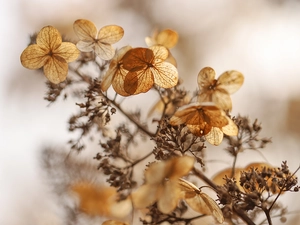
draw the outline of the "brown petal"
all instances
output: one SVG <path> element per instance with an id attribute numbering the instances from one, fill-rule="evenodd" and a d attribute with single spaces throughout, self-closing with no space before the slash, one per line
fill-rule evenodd
<path id="1" fill-rule="evenodd" d="M 38 69 L 44 66 L 49 57 L 47 54 L 48 54 L 48 50 L 46 50 L 41 48 L 36 44 L 35 44 L 27 47 L 22 53 L 20 59 L 23 66 L 29 69 Z"/>
<path id="2" fill-rule="evenodd" d="M 69 42 L 62 42 L 60 46 L 54 52 L 53 50 L 53 54 L 57 54 L 60 58 L 61 57 L 67 61 L 65 62 L 70 62 L 74 61 L 79 57 L 80 53 L 80 52 L 74 44 Z"/>
<path id="3" fill-rule="evenodd" d="M 43 28 L 42 28 L 40 32 L 38 34 L 36 40 L 37 45 L 39 45 L 42 49 L 46 49 L 50 51 L 50 50 L 54 50 L 60 46 L 62 42 L 62 39 L 60 34 L 58 30 L 55 28 L 51 26 L 47 26 Z"/>
<path id="4" fill-rule="evenodd" d="M 49 80 L 51 82 L 55 84 L 61 83 L 62 82 L 66 79 L 68 72 L 68 65 L 66 61 L 62 58 L 57 56 L 52 56 L 54 57 L 49 57 L 49 59 L 45 65 L 44 66 L 44 71 L 45 75 Z"/>

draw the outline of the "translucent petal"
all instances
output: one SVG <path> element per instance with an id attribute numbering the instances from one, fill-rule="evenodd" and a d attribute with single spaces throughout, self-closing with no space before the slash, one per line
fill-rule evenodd
<path id="1" fill-rule="evenodd" d="M 192 183 L 188 181 L 181 178 L 178 181 L 179 186 L 181 190 L 183 193 L 183 198 L 192 198 L 196 196 L 196 194 L 200 193 L 200 190 Z"/>
<path id="2" fill-rule="evenodd" d="M 212 127 L 209 133 L 205 135 L 206 140 L 211 144 L 214 145 L 218 146 L 222 141 L 223 139 L 223 132 L 219 129 L 221 128 L 213 127 Z"/>
<path id="3" fill-rule="evenodd" d="M 68 66 L 67 61 L 60 57 L 52 56 L 54 57 L 50 57 L 44 66 L 44 72 L 49 81 L 55 84 L 61 83 L 62 82 L 66 79 L 68 72 Z"/>
<path id="4" fill-rule="evenodd" d="M 54 52 L 53 50 L 53 54 L 56 54 L 66 60 L 66 62 L 70 62 L 74 61 L 79 57 L 80 53 L 80 52 L 74 44 L 69 42 L 62 42 L 60 46 Z"/>
<path id="5" fill-rule="evenodd" d="M 162 31 L 157 35 L 156 40 L 157 44 L 163 45 L 164 46 L 168 48 L 172 48 L 173 47 L 177 44 L 178 40 L 178 36 L 177 32 L 174 31 L 170 29 L 167 29 Z"/>
<path id="6" fill-rule="evenodd" d="M 165 183 L 163 190 L 163 191 L 160 196 L 157 203 L 158 209 L 163 213 L 167 214 L 172 212 L 176 207 L 180 199 L 181 195 L 181 193 L 178 185 L 176 181 L 172 181 L 170 180 L 166 182 Z"/>
<path id="7" fill-rule="evenodd" d="M 213 102 L 220 108 L 225 111 L 231 111 L 232 109 L 232 103 L 230 95 L 224 89 L 220 89 L 218 86 L 217 88 L 212 94 L 212 102 Z"/>
<path id="8" fill-rule="evenodd" d="M 124 84 L 125 78 L 128 72 L 127 70 L 123 69 L 122 65 L 116 72 L 113 79 L 112 84 L 113 87 L 117 94 L 124 96 L 129 96 L 130 94 L 125 91 Z"/>
<path id="9" fill-rule="evenodd" d="M 96 38 L 97 33 L 97 29 L 96 27 L 91 21 L 83 19 L 79 19 L 74 22 L 73 27 L 75 33 L 81 41 L 94 42 Z"/>
<path id="10" fill-rule="evenodd" d="M 229 136 L 236 136 L 238 133 L 238 128 L 237 126 L 231 119 L 227 118 L 228 120 L 228 124 L 225 126 L 221 128 L 222 132 Z"/>
<path id="11" fill-rule="evenodd" d="M 132 209 L 132 202 L 130 198 L 127 198 L 127 199 L 119 201 L 117 201 L 117 200 L 112 203 L 109 209 L 109 215 L 115 218 L 123 218 L 127 216 L 131 213 Z"/>
<path id="12" fill-rule="evenodd" d="M 202 123 L 204 124 L 196 125 L 190 125 L 188 124 L 187 126 L 191 132 L 192 133 L 195 135 L 200 137 L 205 135 L 209 133 L 211 131 L 212 127 L 212 126 L 206 123 Z"/>
<path id="13" fill-rule="evenodd" d="M 131 194 L 132 198 L 132 202 L 134 207 L 137 208 L 145 208 L 148 206 L 149 206 L 155 202 L 157 201 L 158 188 L 160 188 L 153 185 L 149 185 L 145 184 L 147 185 L 143 185 L 136 190 L 136 191 Z"/>
<path id="14" fill-rule="evenodd" d="M 37 44 L 33 44 L 33 45 L 28 46 L 22 53 L 20 57 L 21 62 L 23 66 L 29 69 L 38 69 L 44 66 L 44 65 L 50 56 L 47 55 L 49 50 L 40 48 Z"/>
<path id="15" fill-rule="evenodd" d="M 124 89 L 128 94 L 133 95 L 146 92 L 150 90 L 152 87 L 154 83 L 154 80 L 153 75 L 150 70 L 151 69 L 145 69 L 147 70 L 142 70 L 135 72 L 133 72 L 129 71 L 126 76 L 125 78 L 124 85 Z"/>
<path id="16" fill-rule="evenodd" d="M 51 26 L 47 26 L 43 28 L 42 28 L 40 32 L 38 34 L 36 40 L 37 45 L 39 45 L 42 49 L 49 50 L 54 50 L 59 47 L 62 42 L 62 39 L 60 34 L 58 30 L 55 28 Z"/>
<path id="17" fill-rule="evenodd" d="M 206 67 L 202 69 L 201 69 L 199 73 L 198 72 L 198 77 L 197 79 L 198 85 L 200 89 L 204 89 L 203 88 L 208 86 L 211 85 L 211 84 L 215 78 L 215 71 L 210 67 Z"/>
<path id="18" fill-rule="evenodd" d="M 109 44 L 104 44 L 99 41 L 98 40 L 95 44 L 95 52 L 101 59 L 105 60 L 109 60 L 113 58 L 115 54 L 115 51 L 113 47 Z"/>
<path id="19" fill-rule="evenodd" d="M 142 70 L 148 67 L 148 64 L 152 64 L 154 59 L 154 56 L 153 51 L 147 48 L 134 48 L 128 51 L 127 51 L 123 58 L 123 66 L 126 70 L 134 72 L 137 71 Z"/>
<path id="20" fill-rule="evenodd" d="M 83 52 L 89 52 L 94 51 L 95 47 L 95 42 L 91 41 L 78 41 L 76 45 L 79 50 Z"/>
<path id="21" fill-rule="evenodd" d="M 167 48 L 163 46 L 156 45 L 149 48 L 150 49 L 153 51 L 154 57 L 156 61 L 158 60 L 160 62 L 166 60 L 169 54 L 168 50 Z"/>
<path id="22" fill-rule="evenodd" d="M 107 91 L 107 90 L 110 86 L 112 83 L 112 81 L 114 77 L 116 72 L 117 72 L 117 68 L 111 68 L 113 69 L 109 69 L 105 74 L 101 82 L 101 90 L 103 91 Z"/>
<path id="23" fill-rule="evenodd" d="M 222 73 L 218 79 L 218 88 L 221 88 L 225 90 L 230 94 L 232 94 L 238 90 L 242 85 L 244 81 L 244 77 L 240 72 L 232 70 L 233 71 L 229 71 Z"/>
<path id="24" fill-rule="evenodd" d="M 181 157 L 177 157 L 172 159 L 169 163 L 171 163 L 171 166 L 170 171 L 167 172 L 168 175 L 170 179 L 177 179 L 187 174 L 193 167 L 195 162 L 195 160 L 193 157 L 187 156 L 183 156 Z"/>
<path id="25" fill-rule="evenodd" d="M 151 164 L 147 170 L 145 172 L 145 179 L 147 184 L 151 184 L 155 185 L 163 183 L 163 182 L 166 177 L 166 173 L 167 173 L 170 171 L 166 169 L 166 163 L 169 162 L 159 161 L 161 162 L 156 162 Z"/>
<path id="26" fill-rule="evenodd" d="M 124 31 L 122 27 L 115 25 L 108 25 L 110 26 L 105 26 L 103 27 L 99 30 L 97 39 L 103 43 L 109 44 L 113 44 L 117 42 L 123 37 L 124 33 Z"/>
<path id="27" fill-rule="evenodd" d="M 175 86 L 178 82 L 178 72 L 176 67 L 171 64 L 166 62 L 162 62 L 162 63 L 155 64 L 155 66 L 150 68 L 153 74 L 154 78 L 154 83 L 161 87 L 166 88 L 171 88 Z"/>

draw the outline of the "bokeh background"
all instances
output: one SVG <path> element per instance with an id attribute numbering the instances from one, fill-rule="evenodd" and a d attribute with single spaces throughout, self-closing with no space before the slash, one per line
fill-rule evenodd
<path id="1" fill-rule="evenodd" d="M 29 224 L 50 225 L 65 224 L 61 219 L 61 212 L 57 207 L 40 167 L 40 151 L 46 146 L 61 148 L 72 135 L 67 132 L 67 120 L 76 108 L 72 102 L 57 102 L 49 107 L 47 102 L 43 100 L 46 89 L 45 78 L 35 71 L 27 70 L 21 66 L 19 57 L 29 42 L 29 35 L 40 30 L 43 26 L 51 25 L 56 27 L 69 38 L 75 38 L 72 29 L 72 24 L 76 19 L 83 18 L 91 20 L 99 27 L 110 24 L 116 24 L 124 27 L 125 35 L 118 45 L 146 46 L 143 40 L 156 28 L 170 28 L 179 32 L 179 43 L 172 51 L 177 60 L 179 73 L 187 89 L 193 91 L 197 88 L 196 77 L 200 69 L 206 66 L 212 66 L 218 75 L 225 71 L 234 69 L 244 73 L 245 82 L 242 88 L 232 96 L 233 102 L 233 115 L 239 114 L 248 115 L 253 121 L 257 117 L 263 126 L 262 136 L 272 137 L 272 143 L 262 152 L 271 164 L 279 166 L 282 160 L 287 160 L 292 171 L 299 167 L 300 159 L 299 141 L 300 135 L 300 11 L 300 1 L 278 0 L 261 1 L 215 0 L 184 1 L 176 0 L 115 0 L 111 1 L 105 0 L 51 0 L 13 0 L 0 2 L 1 31 L 0 90 L 0 225 L 25 225 Z M 299 194 L 288 194 L 283 197 L 290 211 L 300 210 Z M 241 166 L 250 161 L 264 161 L 261 155 L 252 152 L 243 154 L 237 164 Z M 130 99 L 136 103 L 149 109 L 149 105 L 142 100 L 146 97 L 154 101 L 156 96 L 152 94 Z M 212 147 L 207 153 L 207 157 L 213 159 L 220 156 L 221 149 Z M 216 169 L 225 167 L 224 163 L 208 165 L 208 174 L 212 175 Z M 288 224 L 296 224 L 300 217 L 294 214 L 288 217 Z"/>

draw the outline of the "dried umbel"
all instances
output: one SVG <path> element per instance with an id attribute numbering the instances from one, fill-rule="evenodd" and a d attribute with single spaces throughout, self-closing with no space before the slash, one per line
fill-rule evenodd
<path id="1" fill-rule="evenodd" d="M 68 63 L 76 60 L 80 53 L 74 44 L 69 42 L 62 42 L 62 38 L 58 30 L 51 26 L 46 26 L 40 30 L 36 38 L 36 44 L 29 45 L 22 53 L 20 58 L 23 66 L 29 69 L 38 69 L 42 67 L 44 68 L 44 73 L 50 82 L 57 84 L 64 81 L 66 79 L 68 72 Z"/>

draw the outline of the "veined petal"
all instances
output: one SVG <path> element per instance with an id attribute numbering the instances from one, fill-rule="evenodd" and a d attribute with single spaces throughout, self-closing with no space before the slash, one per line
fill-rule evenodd
<path id="1" fill-rule="evenodd" d="M 206 140 L 210 143 L 210 144 L 218 146 L 222 141 L 223 139 L 223 133 L 220 128 L 214 127 L 212 127 L 209 133 L 205 135 Z"/>
<path id="2" fill-rule="evenodd" d="M 64 81 L 66 79 L 68 72 L 68 65 L 66 61 L 62 58 L 53 56 L 54 57 L 49 57 L 49 59 L 44 66 L 44 71 L 45 75 L 49 80 L 51 82 L 55 84 L 57 84 Z"/>
<path id="3" fill-rule="evenodd" d="M 178 82 L 178 72 L 176 67 L 170 63 L 164 62 L 156 64 L 155 63 L 155 67 L 152 67 L 150 68 L 153 74 L 154 78 L 154 82 L 159 86 L 165 88 L 171 88 L 175 86 Z"/>
<path id="4" fill-rule="evenodd" d="M 158 209 L 163 213 L 167 214 L 172 212 L 176 207 L 181 197 L 181 192 L 179 186 L 176 181 L 168 180 L 170 181 L 166 181 L 164 185 L 163 191 L 160 195 L 157 203 Z"/>
<path id="5" fill-rule="evenodd" d="M 128 72 L 127 70 L 123 69 L 122 65 L 116 72 L 113 79 L 112 84 L 114 90 L 120 95 L 125 96 L 129 96 L 130 94 L 125 91 L 124 84 L 125 78 Z"/>
<path id="6" fill-rule="evenodd" d="M 20 57 L 21 63 L 23 66 L 29 69 L 38 69 L 44 66 L 49 57 L 47 54 L 48 54 L 48 51 L 49 50 L 40 48 L 41 47 L 36 44 L 35 44 L 28 46 L 22 53 Z"/>
<path id="7" fill-rule="evenodd" d="M 95 42 L 91 41 L 78 41 L 76 45 L 79 50 L 83 52 L 90 52 L 94 50 L 95 46 Z"/>
<path id="8" fill-rule="evenodd" d="M 109 44 L 102 43 L 98 40 L 95 44 L 95 52 L 101 59 L 105 60 L 109 60 L 113 58 L 115 54 L 115 51 L 113 47 Z"/>
<path id="9" fill-rule="evenodd" d="M 224 135 L 225 134 L 229 136 L 236 136 L 238 133 L 238 128 L 236 124 L 230 119 L 228 117 L 228 124 L 220 129 L 223 131 Z"/>
<path id="10" fill-rule="evenodd" d="M 155 60 L 160 59 L 158 60 L 163 61 L 167 59 L 168 55 L 169 55 L 168 50 L 166 47 L 158 45 L 154 45 L 156 46 L 152 46 L 148 49 L 151 49 L 153 52 L 155 59 Z"/>
<path id="11" fill-rule="evenodd" d="M 97 39 L 103 43 L 112 44 L 116 43 L 117 42 L 123 37 L 124 33 L 124 31 L 122 27 L 115 25 L 110 25 L 102 27 L 100 30 L 99 30 Z"/>
<path id="12" fill-rule="evenodd" d="M 59 47 L 62 42 L 62 39 L 60 34 L 58 30 L 55 28 L 51 26 L 47 26 L 43 28 L 42 28 L 40 32 L 38 34 L 36 40 L 37 45 L 46 50 L 46 49 L 50 51 L 50 50 L 54 50 Z"/>
<path id="13" fill-rule="evenodd" d="M 61 57 L 65 59 L 67 63 L 68 62 L 71 62 L 76 60 L 80 54 L 80 52 L 74 44 L 69 42 L 62 42 L 60 46 L 54 52 L 53 50 L 53 54 L 56 54 Z"/>
<path id="14" fill-rule="evenodd" d="M 231 71 L 229 71 L 222 73 L 218 79 L 218 87 L 224 89 L 230 94 L 232 94 L 238 90 L 242 85 L 244 81 L 244 77 L 240 72 L 233 70 Z"/>
<path id="15" fill-rule="evenodd" d="M 176 180 L 181 177 L 185 175 L 193 168 L 195 161 L 196 160 L 192 157 L 188 156 L 183 156 L 181 157 L 177 157 L 168 162 L 171 167 L 172 168 L 169 168 L 170 171 L 168 172 L 169 176 L 170 179 L 174 179 Z"/>
<path id="16" fill-rule="evenodd" d="M 199 73 L 198 72 L 198 77 L 197 79 L 198 85 L 200 89 L 204 88 L 210 85 L 211 85 L 211 84 L 215 78 L 215 73 L 214 69 L 213 69 L 210 67 L 206 67 L 202 69 L 201 69 Z"/>
<path id="17" fill-rule="evenodd" d="M 125 78 L 124 85 L 124 89 L 128 94 L 133 95 L 141 93 L 144 93 L 150 90 L 152 87 L 154 83 L 154 80 L 153 75 L 150 70 L 151 69 L 144 69 L 146 70 L 142 70 L 135 72 L 133 72 L 129 71 L 126 76 Z"/>
<path id="18" fill-rule="evenodd" d="M 173 47 L 177 44 L 178 40 L 178 36 L 177 32 L 174 31 L 170 29 L 166 29 L 157 34 L 156 40 L 157 44 L 162 45 L 168 48 L 172 48 Z"/>
<path id="19" fill-rule="evenodd" d="M 104 76 L 101 82 L 101 90 L 103 91 L 107 91 L 107 90 L 112 83 L 113 78 L 115 74 L 117 71 L 117 69 L 115 68 L 111 68 L 113 69 L 109 69 Z"/>
<path id="20" fill-rule="evenodd" d="M 97 33 L 97 29 L 95 25 L 91 21 L 83 19 L 79 19 L 74 22 L 73 27 L 75 33 L 81 41 L 94 42 L 96 38 Z"/>

